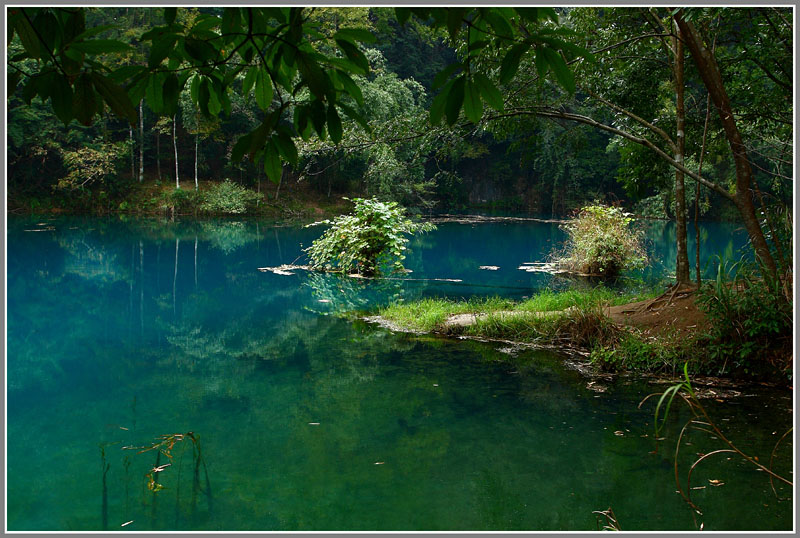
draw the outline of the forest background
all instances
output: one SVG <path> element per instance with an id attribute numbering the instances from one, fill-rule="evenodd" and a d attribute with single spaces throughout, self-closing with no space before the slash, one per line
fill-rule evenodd
<path id="1" fill-rule="evenodd" d="M 791 8 L 694 8 L 679 12 L 663 8 L 266 8 L 250 8 L 26 8 L 9 11 L 7 163 L 8 211 L 263 213 L 277 215 L 317 215 L 346 209 L 341 196 L 372 196 L 397 201 L 416 212 L 493 208 L 559 218 L 592 201 L 618 204 L 641 216 L 675 218 L 685 228 L 687 218 L 739 219 L 743 214 L 741 192 L 758 206 L 759 223 L 772 247 L 784 229 L 773 221 L 791 219 L 793 110 L 792 106 L 793 36 Z M 721 105 L 713 99 L 701 51 L 711 56 L 743 147 L 736 151 Z M 254 22 L 271 30 L 258 41 L 268 53 L 259 59 L 256 37 L 250 50 L 224 33 Z M 705 187 L 684 180 L 684 172 L 705 178 Z M 741 153 L 751 176 L 743 185 Z M 245 66 L 279 65 L 275 72 Z M 688 54 L 692 35 L 701 49 Z"/>

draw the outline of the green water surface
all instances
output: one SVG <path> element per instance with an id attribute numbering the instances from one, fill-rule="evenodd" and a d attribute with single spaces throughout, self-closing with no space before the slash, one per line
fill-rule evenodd
<path id="1" fill-rule="evenodd" d="M 7 529 L 17 530 L 597 530 L 597 511 L 612 508 L 624 530 L 705 530 L 792 529 L 792 500 L 777 500 L 765 475 L 726 453 L 705 462 L 692 475 L 692 496 L 704 514 L 696 515 L 677 495 L 672 466 L 675 439 L 687 413 L 673 413 L 663 441 L 657 445 L 652 431 L 653 402 L 637 407 L 645 396 L 664 387 L 625 377 L 604 384 L 601 393 L 554 352 L 525 351 L 510 355 L 501 345 L 394 333 L 364 322 L 343 320 L 334 313 L 427 296 L 499 295 L 520 299 L 545 286 L 571 285 L 517 269 L 522 262 L 541 261 L 564 237 L 556 225 L 539 223 L 448 224 L 412 242 L 406 280 L 365 281 L 300 272 L 286 277 L 257 270 L 294 261 L 322 230 L 229 220 L 175 222 L 64 218 L 10 218 L 7 239 Z M 791 393 L 751 386 L 737 399 L 707 402 L 711 414 L 744 449 L 767 460 L 776 440 L 791 424 Z M 648 231 L 653 262 L 645 277 L 658 280 L 675 267 L 670 224 L 653 223 Z M 719 252 L 734 257 L 746 238 L 731 225 L 706 224 L 704 260 Z M 682 477 L 697 454 L 724 447 L 706 434 L 694 434 L 681 449 Z M 190 433 L 164 453 L 146 449 L 164 435 Z M 778 470 L 791 472 L 791 441 L 778 451 Z M 155 490 L 146 475 L 159 466 Z M 499 271 L 480 271 L 479 265 L 498 265 Z M 781 497 L 790 497 L 791 489 L 777 485 Z"/>

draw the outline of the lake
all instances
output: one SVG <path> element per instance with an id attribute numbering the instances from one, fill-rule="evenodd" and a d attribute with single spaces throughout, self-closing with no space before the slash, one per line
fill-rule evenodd
<path id="1" fill-rule="evenodd" d="M 502 345 L 396 333 L 362 322 L 342 319 L 337 313 L 426 296 L 462 297 L 496 295 L 520 299 L 546 286 L 563 287 L 579 284 L 517 269 L 524 262 L 543 261 L 565 238 L 558 225 L 534 222 L 440 225 L 436 231 L 412 240 L 406 266 L 414 272 L 390 280 L 368 281 L 301 272 L 285 277 L 257 269 L 295 261 L 323 228 L 280 227 L 251 220 L 187 220 L 8 217 L 7 248 L 7 528 L 12 531 L 35 530 L 596 530 L 605 522 L 592 512 L 612 508 L 623 530 L 709 530 L 792 529 L 794 501 L 776 499 L 766 475 L 727 453 L 708 459 L 693 472 L 691 496 L 704 513 L 696 515 L 677 494 L 672 467 L 675 439 L 688 415 L 682 408 L 672 413 L 662 442 L 653 439 L 653 399 L 638 409 L 642 398 L 665 387 L 634 377 L 618 377 L 599 393 L 555 352 L 530 350 L 510 354 Z M 775 442 L 791 425 L 792 393 L 763 387 L 746 387 L 737 399 L 705 401 L 716 422 L 747 452 L 767 460 Z M 736 260 L 747 239 L 743 230 L 729 223 L 704 223 L 703 265 L 707 276 L 714 274 L 714 253 Z M 675 270 L 674 224 L 655 221 L 646 224 L 652 263 L 643 276 L 654 283 Z M 719 441 L 697 432 L 681 448 L 682 479 L 698 454 L 724 447 Z M 792 442 L 779 449 L 777 471 L 791 471 Z M 776 484 L 780 497 L 791 497 L 791 489 Z M 500 266 L 497 271 L 479 270 L 480 265 Z"/>

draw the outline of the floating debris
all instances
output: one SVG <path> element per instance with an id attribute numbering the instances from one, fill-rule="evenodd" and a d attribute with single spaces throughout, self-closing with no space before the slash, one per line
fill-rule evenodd
<path id="1" fill-rule="evenodd" d="M 386 462 L 381 461 L 379 462 L 375 462 L 374 465 L 382 465 Z"/>
<path id="2" fill-rule="evenodd" d="M 134 520 L 130 520 L 120 525 L 120 527 L 124 527 L 134 522 Z"/>
<path id="3" fill-rule="evenodd" d="M 310 422 L 307 424 L 314 426 L 320 425 L 320 423 L 318 422 Z"/>
<path id="4" fill-rule="evenodd" d="M 436 383 L 433 384 L 434 387 L 438 387 L 440 385 Z"/>
<path id="5" fill-rule="evenodd" d="M 724 485 L 724 482 L 720 481 L 722 480 L 709 479 L 709 483 L 713 486 L 720 486 Z"/>
<path id="6" fill-rule="evenodd" d="M 479 266 L 479 269 L 482 270 L 496 271 L 500 269 L 500 267 L 499 266 L 485 265 L 483 266 Z"/>
<path id="7" fill-rule="evenodd" d="M 291 271 L 302 270 L 311 270 L 310 266 L 304 265 L 298 265 L 285 264 L 275 267 L 266 267 L 258 268 L 259 271 L 264 272 L 272 272 L 272 273 L 284 276 L 294 275 L 295 273 Z"/>
<path id="8" fill-rule="evenodd" d="M 318 302 L 323 303 L 329 303 L 332 302 L 328 299 L 319 299 Z"/>
<path id="9" fill-rule="evenodd" d="M 624 432 L 619 430 L 618 430 L 614 432 L 614 435 L 619 436 L 624 436 Z"/>
<path id="10" fill-rule="evenodd" d="M 504 222 L 532 222 L 555 223 L 566 223 L 566 220 L 533 218 L 529 217 L 512 217 L 496 216 L 440 214 L 426 219 L 427 221 L 435 224 L 442 223 L 476 224 L 481 223 Z"/>
<path id="11" fill-rule="evenodd" d="M 37 232 L 52 231 L 56 231 L 55 227 L 51 226 L 49 226 L 44 228 L 38 229 L 25 229 L 22 231 L 27 232 Z"/>

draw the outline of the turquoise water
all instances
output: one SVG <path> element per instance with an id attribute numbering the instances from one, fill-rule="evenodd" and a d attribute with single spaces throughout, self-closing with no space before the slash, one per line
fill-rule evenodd
<path id="1" fill-rule="evenodd" d="M 501 295 L 519 299 L 544 286 L 571 284 L 516 269 L 524 261 L 541 261 L 564 237 L 555 225 L 536 223 L 448 224 L 412 242 L 407 279 L 365 282 L 329 275 L 275 275 L 256 268 L 293 262 L 322 229 L 272 226 L 252 221 L 184 221 L 10 218 L 7 239 L 7 528 L 17 530 L 595 530 L 599 523 L 593 511 L 612 508 L 623 529 L 682 530 L 787 529 L 792 527 L 792 501 L 777 501 L 766 477 L 729 454 L 705 461 L 692 475 L 693 497 L 704 513 L 696 516 L 675 492 L 672 464 L 673 443 L 686 415 L 674 414 L 657 452 L 652 429 L 652 404 L 636 407 L 643 397 L 661 387 L 622 377 L 598 393 L 552 352 L 524 351 L 513 357 L 494 344 L 395 334 L 367 323 L 346 321 L 330 313 L 423 296 Z M 778 437 L 791 425 L 791 394 L 762 387 L 744 389 L 745 396 L 725 402 L 708 401 L 709 410 L 731 437 L 764 461 Z M 646 278 L 658 279 L 674 267 L 669 224 L 653 222 L 648 232 L 654 263 Z M 705 228 L 707 252 L 738 252 L 746 237 L 729 225 L 710 223 Z M 705 434 L 694 434 L 682 451 L 683 478 L 694 454 L 723 447 Z M 147 450 L 160 436 L 189 433 L 165 452 Z M 791 442 L 780 449 L 778 470 L 791 470 Z M 150 491 L 148 473 L 160 466 L 154 490 Z M 479 265 L 498 265 L 499 271 L 479 271 Z M 792 493 L 778 485 L 782 497 Z"/>

